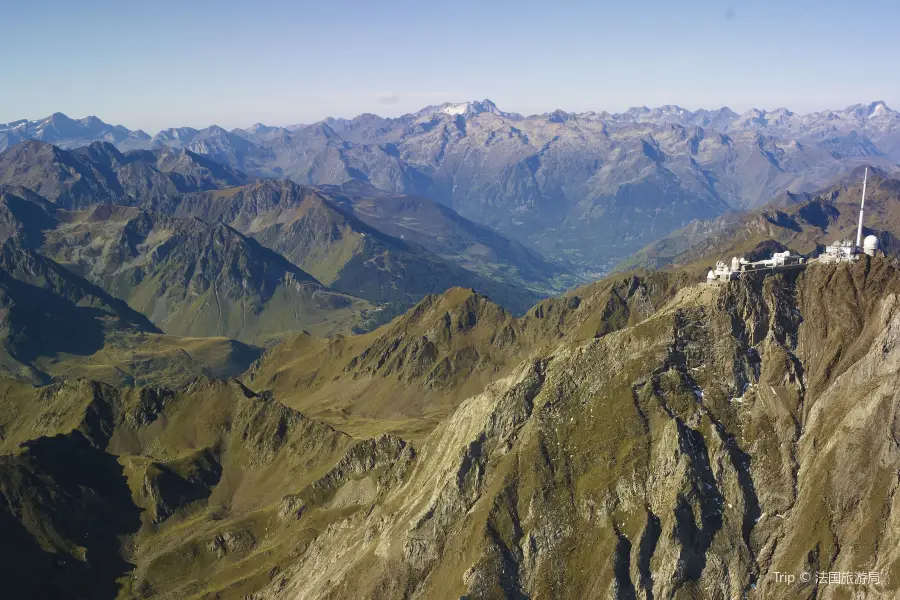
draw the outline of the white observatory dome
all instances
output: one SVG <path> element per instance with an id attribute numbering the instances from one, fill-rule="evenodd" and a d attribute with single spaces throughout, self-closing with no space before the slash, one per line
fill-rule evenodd
<path id="1" fill-rule="evenodd" d="M 880 245 L 878 238 L 874 235 L 869 235 L 864 238 L 863 245 L 863 249 L 866 254 L 872 255 L 879 249 Z"/>

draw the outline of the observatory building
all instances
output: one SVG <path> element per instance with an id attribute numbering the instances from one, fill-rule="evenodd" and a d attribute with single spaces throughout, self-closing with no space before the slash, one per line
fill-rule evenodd
<path id="1" fill-rule="evenodd" d="M 716 268 L 707 273 L 707 282 L 727 281 L 739 278 L 745 274 L 761 272 L 768 274 L 805 266 L 806 262 L 804 258 L 793 254 L 788 251 L 774 253 L 772 258 L 759 261 L 751 262 L 742 257 L 733 257 L 729 265 L 722 261 L 717 262 Z"/>
<path id="2" fill-rule="evenodd" d="M 786 252 L 777 252 L 769 259 L 753 262 L 741 257 L 733 257 L 729 265 L 723 261 L 718 261 L 714 269 L 708 271 L 707 282 L 714 283 L 738 279 L 746 274 L 759 273 L 766 275 L 791 269 L 803 268 L 808 264 L 805 258 Z M 858 260 L 862 254 L 873 256 L 881 255 L 879 239 L 871 234 L 863 240 L 862 236 L 865 198 L 868 168 L 866 168 L 864 179 L 861 206 L 859 217 L 856 244 L 848 240 L 833 243 L 825 248 L 824 252 L 818 257 L 817 261 L 824 264 L 851 262 Z"/>
<path id="3" fill-rule="evenodd" d="M 824 264 L 840 263 L 845 262 L 852 262 L 859 259 L 859 248 L 853 244 L 849 239 L 843 241 L 834 243 L 826 247 L 824 252 L 818 257 L 818 261 Z"/>
<path id="4" fill-rule="evenodd" d="M 818 257 L 818 261 L 825 264 L 852 262 L 858 260 L 862 254 L 873 256 L 879 255 L 880 245 L 878 238 L 873 235 L 869 235 L 863 240 L 862 236 L 864 217 L 864 212 L 868 167 L 866 167 L 863 186 L 861 205 L 858 224 L 856 243 L 854 244 L 849 240 L 834 243 L 826 247 L 824 252 Z"/>
<path id="5" fill-rule="evenodd" d="M 880 243 L 878 239 L 875 235 L 868 235 L 863 241 L 863 251 L 865 255 L 872 256 L 876 256 L 880 251 Z"/>

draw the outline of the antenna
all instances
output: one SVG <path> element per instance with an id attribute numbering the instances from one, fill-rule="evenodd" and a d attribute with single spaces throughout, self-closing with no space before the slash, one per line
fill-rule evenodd
<path id="1" fill-rule="evenodd" d="M 868 167 L 866 167 L 864 178 L 864 182 L 863 186 L 862 195 L 861 207 L 859 217 L 858 230 L 856 244 L 857 248 L 862 246 L 862 235 L 864 212 L 864 208 L 866 189 Z"/>

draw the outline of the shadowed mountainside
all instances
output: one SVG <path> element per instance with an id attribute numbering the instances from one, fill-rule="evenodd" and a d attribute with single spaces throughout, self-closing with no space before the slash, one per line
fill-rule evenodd
<path id="1" fill-rule="evenodd" d="M 177 386 L 200 375 L 230 377 L 242 371 L 259 356 L 259 349 L 225 338 L 181 338 L 165 335 L 144 316 L 72 272 L 22 246 L 13 238 L 3 243 L 0 250 L 0 373 L 7 377 L 34 383 L 46 383 L 55 377 L 87 376 L 111 383 L 124 385 L 153 383 Z"/>

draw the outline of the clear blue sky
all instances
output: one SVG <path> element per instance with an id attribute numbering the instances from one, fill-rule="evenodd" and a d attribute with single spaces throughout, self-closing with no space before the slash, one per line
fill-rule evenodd
<path id="1" fill-rule="evenodd" d="M 255 122 L 284 125 L 370 111 L 391 117 L 435 103 L 490 98 L 505 110 L 527 113 L 557 109 L 618 111 L 634 105 L 678 104 L 688 108 L 729 106 L 735 109 L 787 107 L 800 113 L 881 99 L 900 109 L 900 80 L 895 71 L 900 51 L 900 3 L 895 0 L 636 0 L 612 2 L 449 0 L 438 2 L 335 0 L 324 2 L 277 2 L 269 0 L 110 1 L 106 0 L 0 0 L 3 45 L 0 66 L 0 123 L 21 118 L 37 119 L 59 110 L 75 118 L 93 114 L 107 121 L 153 132 L 168 126 L 247 126 Z"/>

